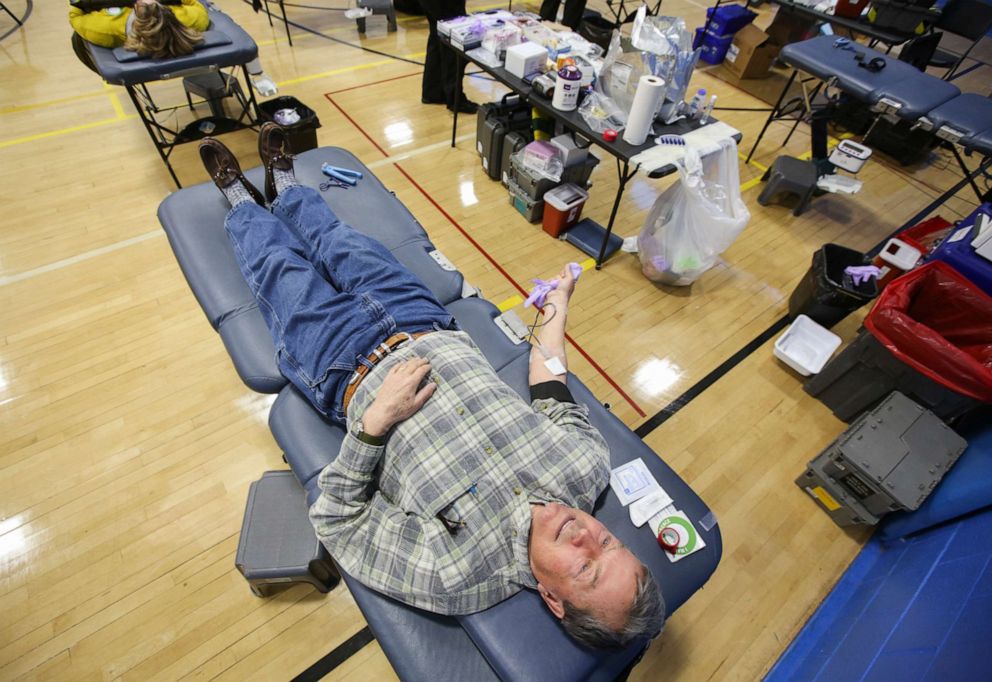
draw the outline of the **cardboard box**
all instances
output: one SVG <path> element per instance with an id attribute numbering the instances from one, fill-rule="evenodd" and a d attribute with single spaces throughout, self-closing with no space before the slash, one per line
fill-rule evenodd
<path id="1" fill-rule="evenodd" d="M 780 46 L 774 43 L 769 35 L 753 25 L 747 25 L 736 34 L 724 60 L 724 68 L 739 78 L 760 78 L 767 75 L 772 62 L 780 50 Z"/>

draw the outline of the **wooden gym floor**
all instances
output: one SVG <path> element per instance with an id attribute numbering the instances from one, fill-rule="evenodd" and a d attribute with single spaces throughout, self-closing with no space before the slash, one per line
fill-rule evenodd
<path id="1" fill-rule="evenodd" d="M 36 2 L 25 26 L 0 40 L 0 555 L 0 679 L 289 679 L 366 627 L 344 586 L 325 596 L 299 585 L 265 600 L 253 597 L 233 564 L 247 488 L 263 471 L 286 467 L 265 423 L 272 399 L 243 387 L 186 285 L 155 217 L 156 206 L 174 187 L 122 89 L 106 86 L 73 57 L 64 2 Z M 840 531 L 792 482 L 810 458 L 842 431 L 844 425 L 801 390 L 802 379 L 773 359 L 768 340 L 644 438 L 708 502 L 721 523 L 724 557 L 712 580 L 675 615 L 632 679 L 757 679 L 770 667 L 857 552 L 866 533 Z M 958 178 L 943 152 L 921 167 L 901 168 L 877 155 L 861 174 L 866 188 L 856 196 L 823 196 L 799 219 L 783 206 L 758 206 L 759 176 L 779 153 L 786 126 L 776 125 L 740 177 L 752 221 L 721 262 L 690 288 L 657 287 L 642 276 L 636 258 L 622 253 L 580 281 L 570 319 L 573 370 L 633 429 L 642 425 L 779 319 L 814 250 L 828 240 L 867 250 Z M 565 262 L 586 257 L 528 224 L 508 205 L 504 188 L 485 177 L 474 150 L 474 117 L 460 119 L 457 149 L 449 148 L 451 115 L 418 99 L 426 20 L 400 15 L 398 33 L 387 34 L 383 17 L 371 17 L 364 38 L 340 13 L 290 7 L 290 17 L 324 35 L 294 30 L 294 45 L 243 2 L 221 0 L 219 4 L 255 37 L 268 74 L 319 114 L 319 144 L 345 146 L 367 163 L 413 212 L 437 245 L 491 301 L 513 307 L 532 277 L 549 277 Z M 673 180 L 631 182 L 616 223 L 621 236 L 636 235 L 655 196 Z M 375 641 L 332 670 L 327 679 L 378 680 L 395 676 Z M 587 215 L 605 224 L 617 181 L 608 157 L 596 171 Z M 700 70 L 693 84 L 719 94 L 719 106 L 760 107 L 762 102 Z M 184 184 L 206 181 L 192 144 L 172 155 Z M 764 120 L 764 113 L 726 112 L 720 116 L 742 131 L 746 153 Z M 699 26 L 705 6 L 692 0 L 668 0 L 663 10 Z M 246 130 L 223 138 L 249 166 L 254 165 L 254 134 Z M 489 81 L 471 78 L 465 88 L 475 101 L 495 99 L 501 91 Z M 160 104 L 183 101 L 177 82 L 151 87 Z M 970 212 L 972 196 L 965 192 L 940 212 L 953 219 Z M 801 125 L 787 149 L 795 156 L 808 151 L 808 131 Z M 837 328 L 849 340 L 858 326 L 852 318 Z M 14 14 L 24 14 L 25 0 L 7 1 Z M 409 61 L 354 49 L 359 44 Z M 473 0 L 472 10 L 500 5 Z M 0 32 L 14 25 L 0 13 Z"/>

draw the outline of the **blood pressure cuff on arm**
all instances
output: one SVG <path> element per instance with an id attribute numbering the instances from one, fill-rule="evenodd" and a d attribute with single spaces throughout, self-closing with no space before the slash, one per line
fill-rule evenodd
<path id="1" fill-rule="evenodd" d="M 561 402 L 577 403 L 571 393 L 565 384 L 561 382 L 552 380 L 537 384 L 530 387 L 531 401 L 551 398 Z"/>

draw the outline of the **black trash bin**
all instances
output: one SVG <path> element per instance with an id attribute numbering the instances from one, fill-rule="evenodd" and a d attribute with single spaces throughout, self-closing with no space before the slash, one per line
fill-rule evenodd
<path id="1" fill-rule="evenodd" d="M 804 314 L 825 327 L 831 327 L 852 312 L 877 296 L 878 292 L 876 280 L 872 278 L 855 285 L 851 277 L 844 272 L 848 266 L 862 266 L 868 264 L 866 257 L 862 252 L 834 244 L 826 244 L 813 255 L 811 267 L 789 298 L 789 318 L 794 319 L 800 314 Z"/>
<path id="2" fill-rule="evenodd" d="M 300 119 L 297 123 L 283 127 L 287 130 L 291 151 L 295 154 L 317 148 L 317 138 L 316 131 L 321 125 L 315 112 L 297 99 L 290 96 L 281 96 L 258 104 L 262 122 L 272 121 L 278 123 L 275 118 L 275 112 L 285 109 L 294 109 L 300 115 Z"/>

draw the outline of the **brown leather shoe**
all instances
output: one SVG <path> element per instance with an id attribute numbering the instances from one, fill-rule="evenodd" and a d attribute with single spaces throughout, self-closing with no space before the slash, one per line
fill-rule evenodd
<path id="1" fill-rule="evenodd" d="M 234 154 L 222 143 L 214 138 L 206 137 L 199 143 L 199 152 L 204 166 L 214 183 L 222 190 L 235 182 L 240 181 L 258 204 L 264 206 L 265 202 L 259 190 L 246 179 Z"/>
<path id="2" fill-rule="evenodd" d="M 265 197 L 270 202 L 274 201 L 277 195 L 275 186 L 273 169 L 293 171 L 293 158 L 289 144 L 288 136 L 285 130 L 274 122 L 267 122 L 262 125 L 259 133 L 258 144 L 259 155 L 265 169 Z"/>

